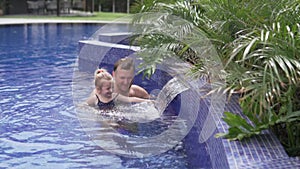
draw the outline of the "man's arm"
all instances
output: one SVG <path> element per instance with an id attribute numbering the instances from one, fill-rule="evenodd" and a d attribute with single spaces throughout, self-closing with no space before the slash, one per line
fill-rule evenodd
<path id="1" fill-rule="evenodd" d="M 153 102 L 150 100 L 141 98 L 132 96 L 130 97 L 124 96 L 120 94 L 118 94 L 117 99 L 118 100 L 123 102 L 132 103 L 147 102 Z"/>
<path id="2" fill-rule="evenodd" d="M 129 96 L 132 97 L 137 97 L 147 99 L 151 98 L 150 97 L 150 96 L 147 91 L 143 88 L 137 85 L 132 85 L 130 89 Z"/>

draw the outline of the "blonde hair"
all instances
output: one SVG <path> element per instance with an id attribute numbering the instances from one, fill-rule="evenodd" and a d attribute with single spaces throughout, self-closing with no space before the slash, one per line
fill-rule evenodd
<path id="1" fill-rule="evenodd" d="M 97 69 L 95 72 L 95 77 L 94 79 L 95 83 L 95 87 L 99 87 L 102 88 L 102 80 L 114 81 L 113 80 L 113 79 L 112 75 L 108 72 L 107 71 L 106 69 L 100 68 L 101 69 Z"/>

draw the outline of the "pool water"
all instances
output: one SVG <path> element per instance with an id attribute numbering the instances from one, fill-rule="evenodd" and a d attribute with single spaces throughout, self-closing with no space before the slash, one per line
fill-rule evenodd
<path id="1" fill-rule="evenodd" d="M 73 102 L 72 89 L 72 82 L 74 67 L 76 63 L 78 44 L 79 40 L 86 39 L 99 29 L 100 25 L 90 24 L 31 24 L 25 25 L 0 26 L 0 106 L 0 167 L 9 168 L 112 168 L 181 168 L 179 169 L 189 168 L 188 161 L 182 146 L 178 146 L 162 154 L 144 158 L 134 158 L 124 157 L 110 153 L 104 150 L 91 139 L 83 129 L 76 114 Z M 164 127 L 169 124 L 163 124 L 158 121 L 154 121 L 152 125 Z M 123 134 L 133 134 L 125 128 L 117 129 Z M 147 134 L 152 131 L 145 131 L 149 126 L 144 125 L 143 132 Z"/>

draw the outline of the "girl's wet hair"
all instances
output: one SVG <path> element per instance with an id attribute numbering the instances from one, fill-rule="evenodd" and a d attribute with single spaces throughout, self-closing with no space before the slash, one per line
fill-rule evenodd
<path id="1" fill-rule="evenodd" d="M 95 76 L 94 81 L 95 79 L 95 85 L 96 87 L 100 87 L 101 89 L 102 85 L 101 80 L 105 80 L 112 81 L 113 79 L 112 75 L 108 72 L 107 71 L 106 69 L 100 68 L 99 70 L 98 68 L 95 72 Z"/>
<path id="2" fill-rule="evenodd" d="M 135 65 L 133 59 L 129 57 L 125 57 L 123 58 L 118 60 L 114 65 L 114 71 L 116 71 L 119 66 L 121 69 L 128 70 L 133 69 L 133 70 L 135 69 Z"/>

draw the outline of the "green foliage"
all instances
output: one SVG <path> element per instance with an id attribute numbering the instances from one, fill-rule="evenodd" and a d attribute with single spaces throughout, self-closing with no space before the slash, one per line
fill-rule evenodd
<path id="1" fill-rule="evenodd" d="M 150 11 L 155 8 L 156 4 L 161 3 L 173 3 L 177 1 L 175 0 L 135 0 L 135 2 L 131 5 L 130 9 L 131 13 L 137 13 Z"/>
<path id="2" fill-rule="evenodd" d="M 74 15 L 68 16 L 58 16 L 60 17 L 53 15 L 50 16 L 48 15 L 9 15 L 1 16 L 4 18 L 14 18 L 33 19 L 46 19 L 49 20 L 54 19 L 62 20 L 60 19 L 69 20 L 86 20 L 103 21 L 107 21 L 116 20 L 121 21 L 128 22 L 131 15 L 126 13 L 119 13 L 101 12 L 94 12 L 93 15 L 89 16 L 72 16 Z"/>
<path id="3" fill-rule="evenodd" d="M 224 112 L 225 117 L 221 118 L 229 125 L 228 133 L 219 133 L 214 136 L 219 137 L 224 137 L 230 140 L 241 140 L 248 137 L 259 134 L 264 130 L 269 128 L 272 126 L 277 125 L 283 123 L 289 123 L 299 121 L 300 111 L 294 111 L 296 112 L 292 112 L 287 115 L 283 116 L 278 116 L 275 114 L 271 114 L 270 118 L 265 122 L 259 122 L 259 119 L 250 115 L 251 117 L 247 116 L 252 120 L 247 120 L 241 116 L 233 113 L 228 112 Z M 250 124 L 254 121 L 255 121 L 255 125 Z"/>
<path id="4" fill-rule="evenodd" d="M 229 97 L 234 94 L 240 94 L 240 103 L 243 113 L 242 117 L 225 111 L 223 120 L 229 125 L 228 133 L 221 133 L 216 136 L 223 137 L 233 140 L 239 140 L 259 134 L 262 130 L 269 129 L 274 130 L 290 155 L 299 155 L 300 139 L 300 127 L 299 123 L 300 119 L 300 92 L 300 5 L 299 0 L 288 0 L 284 1 L 266 0 L 257 1 L 235 0 L 199 0 L 197 1 L 178 1 L 170 3 L 166 3 L 155 1 L 149 6 L 146 5 L 141 11 L 146 12 L 163 12 L 163 14 L 155 17 L 144 18 L 157 26 L 157 32 L 145 31 L 154 37 L 144 36 L 144 41 L 140 39 L 143 51 L 149 48 L 151 52 L 141 57 L 152 70 L 148 71 L 148 75 L 154 72 L 155 64 L 162 62 L 165 56 L 179 57 L 186 60 L 194 59 L 190 63 L 194 64 L 192 72 L 211 74 L 209 69 L 202 62 L 206 60 L 202 58 L 197 58 L 198 54 L 191 52 L 190 44 L 186 44 L 176 41 L 178 34 L 171 35 L 170 30 L 174 29 L 178 32 L 183 32 L 182 36 L 189 34 L 189 27 L 175 27 L 167 26 L 166 19 L 161 19 L 174 15 L 184 19 L 200 30 L 205 33 L 215 47 L 224 66 L 224 70 L 226 73 L 226 91 Z M 190 41 L 199 42 L 199 37 L 193 36 Z M 142 18 L 136 18 L 137 21 Z"/>
<path id="5" fill-rule="evenodd" d="M 261 123 L 260 123 L 255 126 L 252 125 L 248 123 L 245 119 L 240 116 L 229 112 L 225 112 L 224 115 L 226 116 L 222 119 L 229 125 L 228 133 L 220 133 L 216 134 L 216 137 L 224 137 L 231 140 L 241 140 L 245 138 L 245 137 L 249 137 L 255 134 L 259 134 L 260 132 L 261 131 L 267 128 L 268 128 L 268 126 Z"/>
<path id="6" fill-rule="evenodd" d="M 0 9 L 2 9 L 3 11 L 4 7 L 5 0 L 0 0 Z"/>

